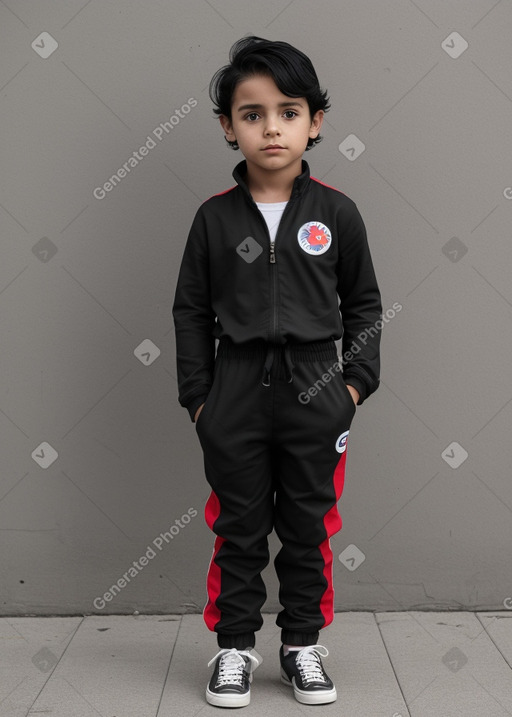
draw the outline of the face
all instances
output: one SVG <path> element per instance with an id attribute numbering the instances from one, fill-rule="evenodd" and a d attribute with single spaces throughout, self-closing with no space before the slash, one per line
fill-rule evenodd
<path id="1" fill-rule="evenodd" d="M 281 170 L 301 160 L 309 139 L 318 137 L 324 113 L 321 109 L 311 118 L 306 98 L 293 98 L 283 94 L 279 89 L 271 77 L 257 75 L 241 81 L 237 86 L 233 95 L 231 120 L 223 115 L 219 117 L 228 141 L 237 141 L 241 151 L 248 163 L 268 171 Z"/>

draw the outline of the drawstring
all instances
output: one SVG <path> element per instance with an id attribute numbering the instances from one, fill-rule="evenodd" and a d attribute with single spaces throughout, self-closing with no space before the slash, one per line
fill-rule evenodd
<path id="1" fill-rule="evenodd" d="M 284 352 L 284 359 L 287 370 L 289 376 L 288 383 L 293 383 L 293 372 L 294 364 L 291 358 L 290 350 L 290 346 L 285 343 Z"/>
<path id="2" fill-rule="evenodd" d="M 262 385 L 266 386 L 270 386 L 270 371 L 273 364 L 274 356 L 274 344 L 269 344 L 265 361 L 263 372 Z M 284 361 L 288 377 L 288 383 L 293 383 L 293 372 L 294 364 L 291 358 L 289 344 L 284 344 Z"/>
<path id="3" fill-rule="evenodd" d="M 270 370 L 272 366 L 274 355 L 274 346 L 271 344 L 269 344 L 266 357 L 264 366 L 262 384 L 265 386 L 270 386 Z"/>

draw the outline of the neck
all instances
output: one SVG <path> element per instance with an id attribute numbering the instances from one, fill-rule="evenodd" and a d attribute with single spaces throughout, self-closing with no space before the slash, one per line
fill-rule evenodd
<path id="1" fill-rule="evenodd" d="M 247 175 L 246 179 L 247 185 L 252 196 L 255 201 L 270 201 L 275 202 L 286 201 L 290 199 L 295 178 L 302 173 L 302 159 L 300 158 L 291 165 L 279 170 L 266 170 L 247 161 Z"/>

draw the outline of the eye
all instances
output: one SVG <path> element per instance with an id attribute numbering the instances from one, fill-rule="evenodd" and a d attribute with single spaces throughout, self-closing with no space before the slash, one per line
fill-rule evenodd
<path id="1" fill-rule="evenodd" d="M 246 115 L 245 119 L 251 122 L 256 120 L 259 116 L 256 112 L 252 112 L 247 115 Z"/>
<path id="2" fill-rule="evenodd" d="M 297 116 L 297 112 L 296 112 L 293 110 L 286 110 L 285 113 L 284 113 L 287 119 L 293 119 L 293 117 Z"/>

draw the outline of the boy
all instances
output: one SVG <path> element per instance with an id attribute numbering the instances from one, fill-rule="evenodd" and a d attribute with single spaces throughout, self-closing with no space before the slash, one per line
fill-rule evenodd
<path id="1" fill-rule="evenodd" d="M 329 651 L 318 643 L 319 631 L 333 621 L 332 537 L 343 525 L 336 505 L 343 488 L 348 432 L 357 407 L 379 386 L 381 302 L 362 219 L 352 199 L 311 177 L 302 153 L 321 140 L 320 131 L 324 113 L 330 106 L 309 58 L 291 45 L 252 36 L 240 39 L 231 49 L 230 62 L 213 76 L 209 91 L 228 143 L 246 157 L 233 171 L 236 186 L 203 202 L 195 216 L 184 251 L 173 306 L 176 337 L 179 403 L 188 410 L 203 451 L 205 474 L 212 491 L 205 506 L 205 519 L 216 537 L 207 577 L 207 603 L 202 614 L 208 628 L 216 632 L 219 651 L 207 665 L 216 664 L 205 694 L 209 704 L 235 708 L 249 704 L 253 668 L 260 663 L 252 649 L 263 622 L 260 610 L 267 596 L 260 573 L 269 561 L 267 537 L 274 527 L 282 546 L 274 562 L 280 585 L 279 600 L 283 607 L 275 622 L 281 629 L 281 681 L 293 687 L 295 699 L 304 704 L 323 704 L 336 700 L 336 689 L 320 661 Z M 343 337 L 343 374 L 334 341 Z"/>

